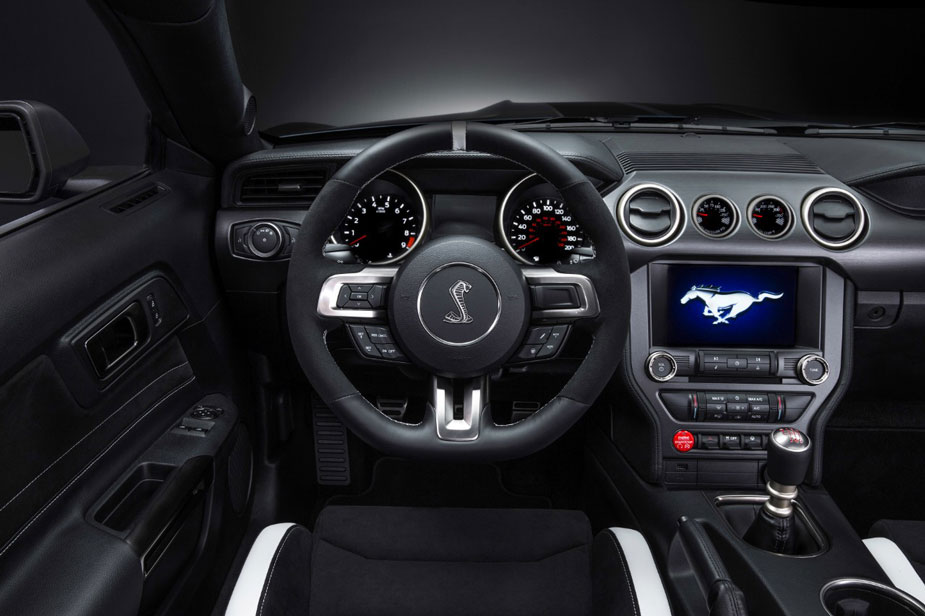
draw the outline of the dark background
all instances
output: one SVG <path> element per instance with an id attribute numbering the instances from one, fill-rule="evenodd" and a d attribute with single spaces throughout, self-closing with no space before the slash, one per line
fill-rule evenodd
<path id="1" fill-rule="evenodd" d="M 339 124 L 472 110 L 507 98 L 519 102 L 601 100 L 666 103 L 725 103 L 775 109 L 800 117 L 864 113 L 889 118 L 925 118 L 919 87 L 925 51 L 921 38 L 924 10 L 805 7 L 733 0 L 570 0 L 566 2 L 519 0 L 468 1 L 400 0 L 369 2 L 318 0 L 227 0 L 234 43 L 244 81 L 257 96 L 261 128 L 295 120 Z M 31 98 L 50 103 L 69 117 L 91 146 L 94 163 L 137 162 L 143 158 L 146 109 L 115 47 L 91 10 L 80 0 L 6 2 L 0 26 L 0 98 Z"/>

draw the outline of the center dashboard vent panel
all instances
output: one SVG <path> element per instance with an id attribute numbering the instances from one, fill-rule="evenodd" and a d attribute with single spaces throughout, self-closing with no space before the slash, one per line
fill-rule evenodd
<path id="1" fill-rule="evenodd" d="M 634 241 L 645 246 L 657 246 L 665 244 L 674 239 L 682 227 L 684 213 L 679 198 L 667 188 L 657 184 L 645 183 L 632 186 L 620 198 L 617 208 L 617 219 L 622 231 Z"/>
<path id="2" fill-rule="evenodd" d="M 236 202 L 242 206 L 267 205 L 280 207 L 303 206 L 311 205 L 328 179 L 330 172 L 328 167 L 288 167 L 286 168 L 268 168 L 243 172 L 238 180 L 236 196 Z"/>
<path id="3" fill-rule="evenodd" d="M 803 223 L 807 232 L 816 242 L 825 247 L 836 250 L 850 248 L 859 240 L 866 228 L 866 212 L 856 197 L 847 191 L 836 188 L 823 188 L 809 194 L 804 201 L 802 208 Z"/>
<path id="4" fill-rule="evenodd" d="M 822 174 L 822 170 L 804 156 L 798 153 L 788 154 L 710 153 L 667 152 L 618 152 L 616 158 L 626 174 L 638 171 L 723 171 L 789 173 Z"/>

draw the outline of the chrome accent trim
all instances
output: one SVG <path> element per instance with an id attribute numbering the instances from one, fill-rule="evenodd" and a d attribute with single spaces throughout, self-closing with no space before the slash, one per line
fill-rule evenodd
<path id="1" fill-rule="evenodd" d="M 766 483 L 766 490 L 768 494 L 768 498 L 763 507 L 768 513 L 780 518 L 790 518 L 793 514 L 793 508 L 792 504 L 798 494 L 798 490 L 797 486 L 787 486 L 771 480 Z"/>
<path id="2" fill-rule="evenodd" d="M 819 385 L 825 382 L 829 378 L 830 370 L 828 363 L 822 356 L 815 354 L 807 354 L 800 358 L 796 367 L 797 374 L 804 383 L 811 385 Z M 820 362 L 823 366 L 824 370 L 821 376 L 817 379 L 811 379 L 806 376 L 804 372 L 804 369 L 807 363 L 814 360 Z"/>
<path id="3" fill-rule="evenodd" d="M 601 310 L 595 288 L 590 279 L 583 275 L 563 273 L 551 268 L 532 266 L 534 267 L 521 269 L 529 285 L 560 284 L 572 284 L 578 287 L 580 296 L 581 307 L 576 309 L 561 309 L 533 310 L 532 315 L 533 319 L 554 318 L 592 318 L 598 315 Z"/>
<path id="4" fill-rule="evenodd" d="M 469 346 L 482 340 L 490 334 L 496 326 L 500 318 L 502 306 L 501 292 L 493 278 L 483 269 L 473 264 L 466 262 L 452 262 L 443 265 L 431 271 L 420 285 L 417 296 L 416 305 L 417 314 L 420 322 L 425 331 L 433 338 L 439 342 L 451 346 L 458 347 Z M 495 292 L 497 300 L 497 308 L 495 317 L 491 325 L 482 335 L 472 340 L 461 343 L 456 343 L 444 340 L 432 332 L 425 322 L 421 312 L 421 303 L 423 291 L 425 287 L 432 277 L 439 272 L 451 266 L 462 266 L 469 267 L 482 274 L 490 281 Z"/>
<path id="5" fill-rule="evenodd" d="M 811 558 L 823 553 L 829 549 L 829 545 L 827 539 L 819 527 L 803 507 L 799 501 L 794 500 L 792 504 L 795 513 L 800 519 L 813 539 L 820 547 L 819 551 L 810 554 L 798 555 L 790 555 L 767 552 L 785 558 Z M 716 496 L 713 501 L 717 508 L 727 505 L 741 504 L 764 505 L 768 499 L 768 495 L 752 494 L 731 494 Z"/>
<path id="6" fill-rule="evenodd" d="M 475 441 L 478 437 L 482 412 L 488 404 L 488 378 L 483 376 L 467 380 L 463 391 L 462 419 L 454 419 L 454 385 L 453 380 L 437 376 L 432 376 L 432 395 L 431 404 L 435 414 L 437 435 L 439 439 L 447 441 Z"/>
<path id="7" fill-rule="evenodd" d="M 824 585 L 820 592 L 819 597 L 825 611 L 831 616 L 835 616 L 825 604 L 824 597 L 828 591 L 845 587 L 860 587 L 869 591 L 877 591 L 901 604 L 913 611 L 925 615 L 925 605 L 913 596 L 897 588 L 880 583 L 870 579 L 845 577 L 833 580 Z"/>
<path id="8" fill-rule="evenodd" d="M 639 244 L 650 247 L 665 245 L 677 239 L 686 221 L 686 214 L 681 199 L 672 190 L 660 184 L 648 182 L 634 185 L 626 190 L 620 197 L 618 201 L 616 214 L 617 222 L 623 233 Z M 637 194 L 647 190 L 659 192 L 665 196 L 676 210 L 677 214 L 674 222 L 666 233 L 656 238 L 645 238 L 638 235 L 629 228 L 624 219 L 625 210 L 630 200 Z"/>
<path id="9" fill-rule="evenodd" d="M 671 354 L 663 351 L 655 351 L 649 355 L 645 363 L 647 375 L 653 380 L 659 382 L 667 382 L 674 378 L 677 374 L 677 362 Z M 667 357 L 672 365 L 672 369 L 668 376 L 659 377 L 654 374 L 652 369 L 652 365 L 656 359 L 661 356 Z"/>
<path id="10" fill-rule="evenodd" d="M 832 187 L 818 189 L 810 193 L 804 198 L 801 208 L 801 217 L 806 233 L 817 243 L 826 248 L 837 250 L 847 248 L 856 243 L 866 230 L 867 224 L 867 213 L 860 201 L 854 194 L 844 189 Z M 809 220 L 809 211 L 816 201 L 827 194 L 838 194 L 844 196 L 854 205 L 858 215 L 858 225 L 856 230 L 848 239 L 838 242 L 832 242 L 821 237 L 814 231 Z"/>
<path id="11" fill-rule="evenodd" d="M 248 246 L 254 255 L 262 259 L 269 259 L 276 256 L 283 249 L 284 239 L 284 235 L 282 230 L 278 225 L 273 222 L 267 221 L 261 221 L 256 223 L 248 230 L 247 237 Z M 279 243 L 275 250 L 268 252 L 258 250 L 253 243 L 253 237 L 255 229 L 262 225 L 268 226 L 277 232 Z"/>
<path id="12" fill-rule="evenodd" d="M 338 274 L 333 275 L 326 279 L 319 294 L 317 309 L 318 314 L 325 317 L 367 320 L 383 318 L 387 312 L 383 309 L 377 309 L 363 310 L 338 308 L 336 304 L 341 287 L 345 284 L 380 284 L 391 283 L 398 269 L 397 267 L 370 267 L 357 272 Z"/>
<path id="13" fill-rule="evenodd" d="M 762 195 L 752 199 L 749 203 L 746 210 L 746 218 L 749 228 L 760 238 L 769 241 L 777 241 L 785 238 L 791 233 L 795 226 L 795 215 L 792 208 L 787 201 L 775 195 Z M 775 236 L 767 236 L 762 234 L 755 229 L 751 221 L 752 213 L 756 205 L 763 200 L 775 200 L 789 212 L 789 223 L 785 230 L 780 234 Z"/>
<path id="14" fill-rule="evenodd" d="M 731 199 L 722 195 L 716 194 L 707 194 L 696 199 L 691 208 L 691 223 L 694 229 L 709 239 L 719 240 L 727 238 L 737 231 L 741 222 L 737 204 Z M 710 234 L 700 228 L 695 219 L 697 208 L 705 201 L 712 198 L 719 199 L 726 202 L 730 206 L 733 213 L 733 220 L 729 230 L 721 234 Z"/>

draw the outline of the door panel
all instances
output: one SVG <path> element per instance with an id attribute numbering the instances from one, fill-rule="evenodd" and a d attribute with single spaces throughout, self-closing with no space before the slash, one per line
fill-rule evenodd
<path id="1" fill-rule="evenodd" d="M 228 458 L 244 430 L 236 401 L 244 390 L 231 374 L 236 349 L 225 325 L 224 309 L 213 272 L 210 241 L 215 200 L 211 178 L 166 170 L 141 176 L 71 205 L 0 237 L 0 388 L 0 602 L 0 613 L 35 614 L 99 614 L 180 613 L 205 573 L 228 566 L 215 560 L 217 536 L 233 541 L 244 532 L 249 475 L 245 475 L 244 504 L 228 512 Z M 94 514 L 139 468 L 159 468 L 132 498 L 144 498 L 125 510 L 117 531 Z M 207 434 L 185 434 L 175 429 L 208 394 L 221 396 L 224 413 Z M 112 206 L 156 183 L 161 189 L 150 203 L 123 210 Z M 176 550 L 154 540 L 163 532 L 185 547 Z M 189 460 L 198 456 L 196 476 L 191 480 Z"/>

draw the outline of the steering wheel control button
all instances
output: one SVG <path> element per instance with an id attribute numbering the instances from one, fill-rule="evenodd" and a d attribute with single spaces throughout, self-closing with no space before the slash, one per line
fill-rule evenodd
<path id="1" fill-rule="evenodd" d="M 658 382 L 665 382 L 671 380 L 677 373 L 677 363 L 671 355 L 665 352 L 658 351 L 651 354 L 646 361 L 646 366 L 647 372 L 650 378 Z"/>
<path id="2" fill-rule="evenodd" d="M 553 328 L 547 341 L 540 350 L 537 358 L 546 359 L 555 356 L 559 351 L 563 344 L 567 336 L 569 329 L 568 325 L 558 325 Z"/>
<path id="3" fill-rule="evenodd" d="M 688 452 L 694 448 L 695 444 L 695 437 L 691 432 L 684 430 L 680 430 L 675 433 L 672 440 L 674 448 L 679 452 L 684 453 Z"/>
<path id="4" fill-rule="evenodd" d="M 527 361 L 537 359 L 538 356 L 543 345 L 536 344 L 538 345 L 526 345 L 521 348 L 518 352 L 516 356 L 517 360 L 525 360 Z"/>
<path id="5" fill-rule="evenodd" d="M 397 361 L 402 361 L 406 359 L 405 355 L 401 351 L 398 347 L 393 344 L 380 344 L 376 347 L 382 358 Z"/>
<path id="6" fill-rule="evenodd" d="M 570 284 L 549 284 L 541 285 L 531 286 L 531 292 L 534 309 L 541 310 L 564 309 L 577 309 L 581 307 L 581 304 L 577 287 Z"/>
<path id="7" fill-rule="evenodd" d="M 829 375 L 829 367 L 825 359 L 818 355 L 810 354 L 802 357 L 797 364 L 797 374 L 803 382 L 809 385 L 819 385 L 825 382 Z"/>
<path id="8" fill-rule="evenodd" d="M 387 286 L 383 285 L 372 285 L 367 293 L 367 301 L 372 308 L 380 308 L 384 306 Z"/>
<path id="9" fill-rule="evenodd" d="M 390 332 L 386 327 L 378 326 L 367 326 L 366 330 L 371 341 L 376 344 L 393 344 L 393 340 Z"/>
<path id="10" fill-rule="evenodd" d="M 454 346 L 465 346 L 473 344 L 485 338 L 497 324 L 501 308 L 500 293 L 493 279 L 483 270 L 473 265 L 458 263 L 436 269 L 425 279 L 418 293 L 417 307 L 419 317 L 426 331 L 435 339 L 444 344 Z"/>
<path id="11" fill-rule="evenodd" d="M 533 327 L 528 332 L 526 344 L 542 344 L 546 342 L 553 329 L 552 327 Z"/>

